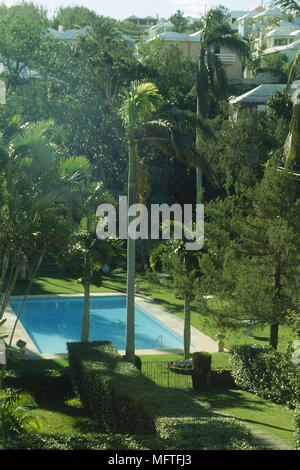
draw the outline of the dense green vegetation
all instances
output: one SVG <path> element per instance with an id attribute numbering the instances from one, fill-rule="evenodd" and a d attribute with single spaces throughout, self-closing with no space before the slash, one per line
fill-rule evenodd
<path id="1" fill-rule="evenodd" d="M 24 2 L 17 5 L 0 7 L 0 54 L 4 67 L 1 78 L 6 83 L 6 103 L 0 106 L 0 340 L 5 342 L 7 363 L 0 369 L 0 446 L 9 449 L 165 449 L 172 450 L 213 449 L 253 449 L 257 446 L 246 426 L 230 417 L 215 417 L 211 406 L 227 411 L 291 442 L 295 425 L 295 443 L 299 448 L 299 370 L 292 361 L 291 343 L 300 337 L 299 271 L 300 200 L 299 179 L 300 159 L 300 106 L 298 98 L 279 92 L 269 98 L 266 111 L 250 109 L 233 113 L 227 102 L 234 86 L 229 87 L 216 50 L 224 44 L 241 56 L 244 64 L 258 71 L 274 72 L 289 80 L 299 79 L 299 53 L 290 68 L 281 54 L 258 60 L 228 23 L 228 11 L 222 6 L 211 9 L 191 27 L 180 9 L 169 18 L 179 33 L 201 30 L 198 64 L 184 54 L 177 45 L 168 46 L 159 40 L 145 43 L 141 27 L 104 17 L 84 7 L 61 7 L 50 21 L 44 8 Z M 205 229 L 203 249 L 195 251 L 186 250 L 185 239 L 151 244 L 146 240 L 99 239 L 96 234 L 100 216 L 96 208 L 103 202 L 118 208 L 118 197 L 128 191 L 129 203 L 160 204 L 205 203 Z M 81 343 L 69 344 L 69 359 L 48 361 L 17 361 L 14 356 L 14 334 L 28 294 L 84 294 Z M 134 333 L 134 295 L 137 275 L 141 292 L 184 320 L 184 355 L 135 356 Z M 126 362 L 111 345 L 102 351 L 89 342 L 90 293 L 117 292 L 127 293 Z M 176 384 L 170 386 L 168 362 L 190 359 L 191 324 L 212 338 L 224 336 L 225 353 L 195 355 L 189 389 L 179 374 L 180 365 L 172 366 Z M 24 296 L 12 328 L 6 325 L 6 308 L 12 293 Z M 273 0 L 289 12 L 295 5 L 294 0 Z M 165 285 L 160 284 L 158 272 L 172 275 Z M 69 37 L 65 30 L 79 30 L 80 34 Z M 294 425 L 291 412 L 282 405 L 296 409 Z M 108 262 L 111 273 L 105 274 L 102 268 Z M 206 364 L 205 371 L 195 366 Z M 127 225 L 134 216 L 128 215 Z"/>

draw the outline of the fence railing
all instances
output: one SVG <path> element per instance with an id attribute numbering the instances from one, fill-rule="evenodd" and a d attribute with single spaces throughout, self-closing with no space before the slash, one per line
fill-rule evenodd
<path id="1" fill-rule="evenodd" d="M 157 385 L 165 387 L 185 389 L 192 388 L 192 380 L 190 375 L 183 375 L 175 373 L 170 370 L 168 366 L 169 362 L 152 361 L 154 362 L 146 362 L 142 363 L 142 373 L 147 377 L 156 383 Z"/>

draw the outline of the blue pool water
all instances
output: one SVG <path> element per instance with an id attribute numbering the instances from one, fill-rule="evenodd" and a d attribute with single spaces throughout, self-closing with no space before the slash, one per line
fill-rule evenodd
<path id="1" fill-rule="evenodd" d="M 60 298 L 58 299 L 28 299 L 25 303 L 21 317 L 21 322 L 41 354 L 52 353 L 67 353 L 66 342 L 80 341 L 83 309 L 83 298 Z M 122 296 L 112 297 L 91 297 L 90 304 L 90 341 L 105 340 L 111 341 L 119 350 L 125 350 L 126 318 L 126 297 Z M 182 349 L 183 345 L 182 338 L 140 307 L 136 305 L 135 310 L 135 349 L 161 349 Z M 22 301 L 14 301 L 9 303 L 16 314 Z"/>

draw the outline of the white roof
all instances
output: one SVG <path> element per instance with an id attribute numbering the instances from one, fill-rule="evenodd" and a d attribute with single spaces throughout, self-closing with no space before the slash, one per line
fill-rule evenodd
<path id="1" fill-rule="evenodd" d="M 268 8 L 266 10 L 254 16 L 254 18 L 259 18 L 264 16 L 273 17 L 281 17 L 282 13 L 282 11 L 278 9 L 274 9 Z"/>
<path id="2" fill-rule="evenodd" d="M 290 33 L 290 36 L 300 36 L 300 29 L 297 30 Z"/>
<path id="3" fill-rule="evenodd" d="M 263 84 L 246 93 L 237 97 L 233 97 L 229 100 L 230 104 L 249 103 L 265 103 L 265 99 L 277 91 L 282 91 L 286 88 L 286 84 Z"/>
<path id="4" fill-rule="evenodd" d="M 197 42 L 200 41 L 200 32 L 194 33 L 191 35 L 181 34 L 176 32 L 170 31 L 166 31 L 164 32 L 159 34 L 148 40 L 147 42 L 157 39 L 171 41 L 182 41 L 189 42 L 193 41 Z"/>
<path id="5" fill-rule="evenodd" d="M 274 29 L 270 31 L 267 35 L 267 37 L 272 37 L 281 36 L 279 37 L 285 36 L 289 36 L 290 34 L 290 32 L 288 32 L 278 29 Z"/>

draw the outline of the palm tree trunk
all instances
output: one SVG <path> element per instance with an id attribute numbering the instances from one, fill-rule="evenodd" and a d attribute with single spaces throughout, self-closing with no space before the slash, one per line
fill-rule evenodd
<path id="1" fill-rule="evenodd" d="M 186 293 L 184 296 L 184 356 L 185 360 L 188 360 L 190 355 L 190 347 L 191 335 L 190 318 L 191 314 L 190 313 L 190 295 Z"/>
<path id="2" fill-rule="evenodd" d="M 8 252 L 4 252 L 3 257 L 1 270 L 0 287 L 0 295 L 2 295 L 2 291 L 4 282 L 5 280 L 8 267 L 9 263 L 9 256 Z"/>
<path id="3" fill-rule="evenodd" d="M 90 255 L 91 254 L 87 253 L 85 261 L 84 285 L 84 308 L 82 321 L 81 342 L 89 342 L 90 318 L 90 286 L 91 268 L 91 264 Z"/>
<path id="4" fill-rule="evenodd" d="M 28 285 L 27 289 L 23 298 L 23 300 L 18 312 L 13 328 L 11 333 L 9 342 L 8 347 L 8 354 L 9 356 L 9 351 L 11 347 L 15 332 L 18 323 L 26 300 L 31 290 L 33 282 L 38 272 L 46 251 L 45 249 L 44 249 L 39 259 L 34 271 L 31 276 Z M 0 390 L 1 390 L 6 371 L 8 359 L 8 356 L 5 364 L 2 369 L 0 379 Z"/>
<path id="5" fill-rule="evenodd" d="M 16 283 L 21 266 L 22 262 L 20 256 L 18 260 L 15 264 L 15 260 L 13 263 L 11 268 L 10 273 L 9 279 L 7 287 L 6 292 L 3 299 L 1 304 L 0 315 L 0 320 L 2 319 L 10 297 L 12 293 Z"/>
<path id="6" fill-rule="evenodd" d="M 278 341 L 279 324 L 276 320 L 271 323 L 270 328 L 270 333 L 269 344 L 277 351 Z M 275 280 L 276 298 L 279 303 L 280 298 L 281 280 L 281 269 L 279 261 L 278 262 L 275 269 Z"/>
<path id="7" fill-rule="evenodd" d="M 135 322 L 134 299 L 134 289 L 135 267 L 135 240 L 131 238 L 128 229 L 127 238 L 127 311 L 126 334 L 126 360 L 135 364 Z M 136 180 L 135 157 L 135 150 L 133 142 L 129 138 L 129 161 L 128 184 L 128 208 L 136 202 Z M 134 217 L 128 215 L 128 228 L 131 221 Z"/>
<path id="8" fill-rule="evenodd" d="M 196 169 L 196 199 L 197 203 L 201 203 L 203 198 L 202 199 L 203 183 L 203 175 L 201 170 L 198 166 Z M 200 152 L 202 141 L 202 137 L 200 128 L 197 125 L 196 130 L 196 150 Z M 200 106 L 200 101 L 198 97 L 197 99 L 197 117 L 202 117 Z"/>
<path id="9" fill-rule="evenodd" d="M 270 333 L 269 344 L 276 350 L 277 350 L 278 342 L 279 324 L 278 323 L 274 323 L 270 325 Z"/>

